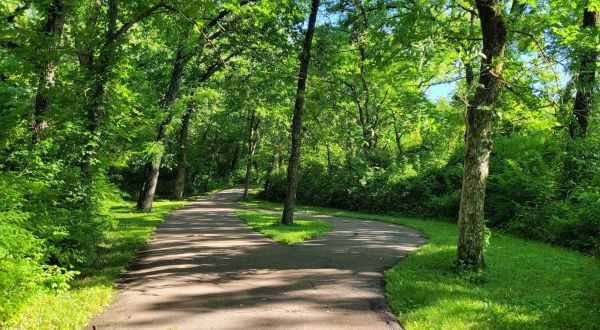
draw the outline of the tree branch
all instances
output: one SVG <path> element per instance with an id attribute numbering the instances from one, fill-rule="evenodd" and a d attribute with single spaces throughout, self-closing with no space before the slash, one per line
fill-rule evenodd
<path id="1" fill-rule="evenodd" d="M 150 16 L 155 13 L 158 9 L 163 8 L 171 10 L 172 8 L 161 1 L 155 5 L 148 8 L 137 15 L 132 19 L 121 26 L 116 32 L 114 36 L 112 41 L 115 41 L 122 37 L 132 26 Z"/>

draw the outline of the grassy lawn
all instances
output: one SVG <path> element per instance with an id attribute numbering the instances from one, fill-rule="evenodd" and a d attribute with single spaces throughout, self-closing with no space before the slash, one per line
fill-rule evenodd
<path id="1" fill-rule="evenodd" d="M 239 211 L 235 213 L 250 227 L 256 231 L 280 243 L 289 244 L 299 243 L 318 236 L 330 231 L 331 226 L 328 222 L 319 220 L 294 219 L 294 225 L 284 225 L 280 223 L 281 219 L 277 216 L 262 213 L 246 211 Z"/>
<path id="2" fill-rule="evenodd" d="M 43 293 L 33 297 L 28 305 L 18 316 L 18 320 L 9 321 L 9 324 L 16 324 L 14 328 L 25 329 L 78 329 L 84 327 L 91 316 L 101 312 L 104 306 L 108 304 L 116 291 L 114 284 L 120 273 L 132 260 L 136 252 L 143 247 L 165 215 L 182 206 L 186 202 L 159 201 L 154 203 L 152 213 L 142 213 L 134 211 L 133 204 L 120 205 L 113 207 L 111 212 L 113 217 L 118 220 L 118 226 L 108 232 L 105 241 L 101 246 L 97 260 L 81 269 L 81 276 L 71 282 L 72 289 L 66 292 L 57 294 L 51 293 Z"/>
<path id="3" fill-rule="evenodd" d="M 408 329 L 569 329 L 600 329 L 600 261 L 572 251 L 542 243 L 527 241 L 493 232 L 490 245 L 485 252 L 489 266 L 483 277 L 477 277 L 477 282 L 467 275 L 454 273 L 450 267 L 454 259 L 457 236 L 457 226 L 447 222 L 358 213 L 334 209 L 298 205 L 296 210 L 300 212 L 374 220 L 400 224 L 423 231 L 428 237 L 428 243 L 390 269 L 386 271 L 386 291 L 389 304 L 398 316 L 401 324 Z M 277 210 L 281 210 L 281 204 L 251 200 L 239 203 L 243 206 Z"/>

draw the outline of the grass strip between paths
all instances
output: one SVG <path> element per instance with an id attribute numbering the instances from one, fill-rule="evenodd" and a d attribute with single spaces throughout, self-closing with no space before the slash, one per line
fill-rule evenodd
<path id="1" fill-rule="evenodd" d="M 116 290 L 114 284 L 122 271 L 133 259 L 137 251 L 144 247 L 147 241 L 154 233 L 158 224 L 162 222 L 164 216 L 174 210 L 183 206 L 187 202 L 163 201 L 158 201 L 153 203 L 153 209 L 151 213 L 136 212 L 132 203 L 117 205 L 111 208 L 111 216 L 118 221 L 118 225 L 107 233 L 104 241 L 101 245 L 97 259 L 81 269 L 81 275 L 71 282 L 72 289 L 61 293 L 43 292 L 31 298 L 31 302 L 17 315 L 18 319 L 9 321 L 19 329 L 79 329 L 85 326 L 92 316 L 101 312 L 105 305 L 109 304 Z"/>
<path id="2" fill-rule="evenodd" d="M 455 257 L 457 234 L 457 225 L 448 222 L 361 213 L 329 208 L 297 205 L 296 210 L 300 212 L 379 221 L 394 223 L 417 229 L 425 233 L 428 238 L 428 243 L 386 271 L 386 293 L 389 304 L 397 315 L 402 326 L 408 329 L 597 329 L 600 324 L 600 262 L 596 259 L 562 248 L 543 243 L 528 241 L 493 232 L 490 245 L 486 250 L 488 268 L 482 276 L 472 277 L 454 272 L 451 267 Z M 239 202 L 241 206 L 278 211 L 282 210 L 281 204 L 252 199 Z"/>
<path id="3" fill-rule="evenodd" d="M 290 244 L 299 243 L 319 236 L 331 230 L 331 226 L 327 221 L 303 219 L 295 218 L 293 225 L 285 225 L 281 223 L 281 217 L 262 213 L 246 211 L 237 211 L 236 214 L 251 228 L 267 237 L 272 239 L 277 242 L 285 244 Z"/>

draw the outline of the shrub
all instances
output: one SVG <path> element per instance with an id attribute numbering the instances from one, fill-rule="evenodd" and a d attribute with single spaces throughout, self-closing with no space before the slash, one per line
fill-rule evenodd
<path id="1" fill-rule="evenodd" d="M 497 138 L 490 162 L 490 171 L 486 195 L 486 218 L 488 225 L 523 237 L 550 242 L 588 252 L 598 254 L 600 218 L 598 191 L 600 184 L 600 147 L 593 140 L 579 141 L 566 149 L 560 139 L 535 136 L 510 136 Z M 376 154 L 377 163 L 355 157 L 347 157 L 344 163 L 334 166 L 330 173 L 325 165 L 313 160 L 301 164 L 297 197 L 302 202 L 315 205 L 382 213 L 397 213 L 422 217 L 444 218 L 456 222 L 459 208 L 462 179 L 462 148 L 457 148 L 445 166 L 424 169 L 415 174 L 411 164 L 397 165 L 382 161 L 379 153 Z M 285 193 L 285 172 L 272 176 L 268 197 L 271 200 L 283 200 Z M 569 175 L 574 170 L 578 176 Z"/>
<path id="2" fill-rule="evenodd" d="M 36 236 L 31 229 L 31 219 L 35 214 L 22 210 L 27 203 L 26 192 L 30 193 L 44 185 L 34 182 L 23 183 L 21 178 L 10 172 L 0 172 L 0 324 L 9 317 L 11 313 L 15 313 L 21 305 L 25 303 L 26 299 L 37 291 L 46 289 L 63 290 L 68 288 L 67 282 L 76 274 L 58 265 L 50 265 L 46 264 L 53 247 L 49 246 L 47 241 Z"/>

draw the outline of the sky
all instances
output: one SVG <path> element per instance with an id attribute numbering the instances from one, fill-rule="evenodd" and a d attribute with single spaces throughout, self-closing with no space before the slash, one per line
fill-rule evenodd
<path id="1" fill-rule="evenodd" d="M 436 102 L 443 98 L 449 98 L 454 92 L 456 88 L 456 82 L 450 82 L 452 83 L 441 84 L 432 86 L 426 91 L 425 95 L 431 102 Z"/>

